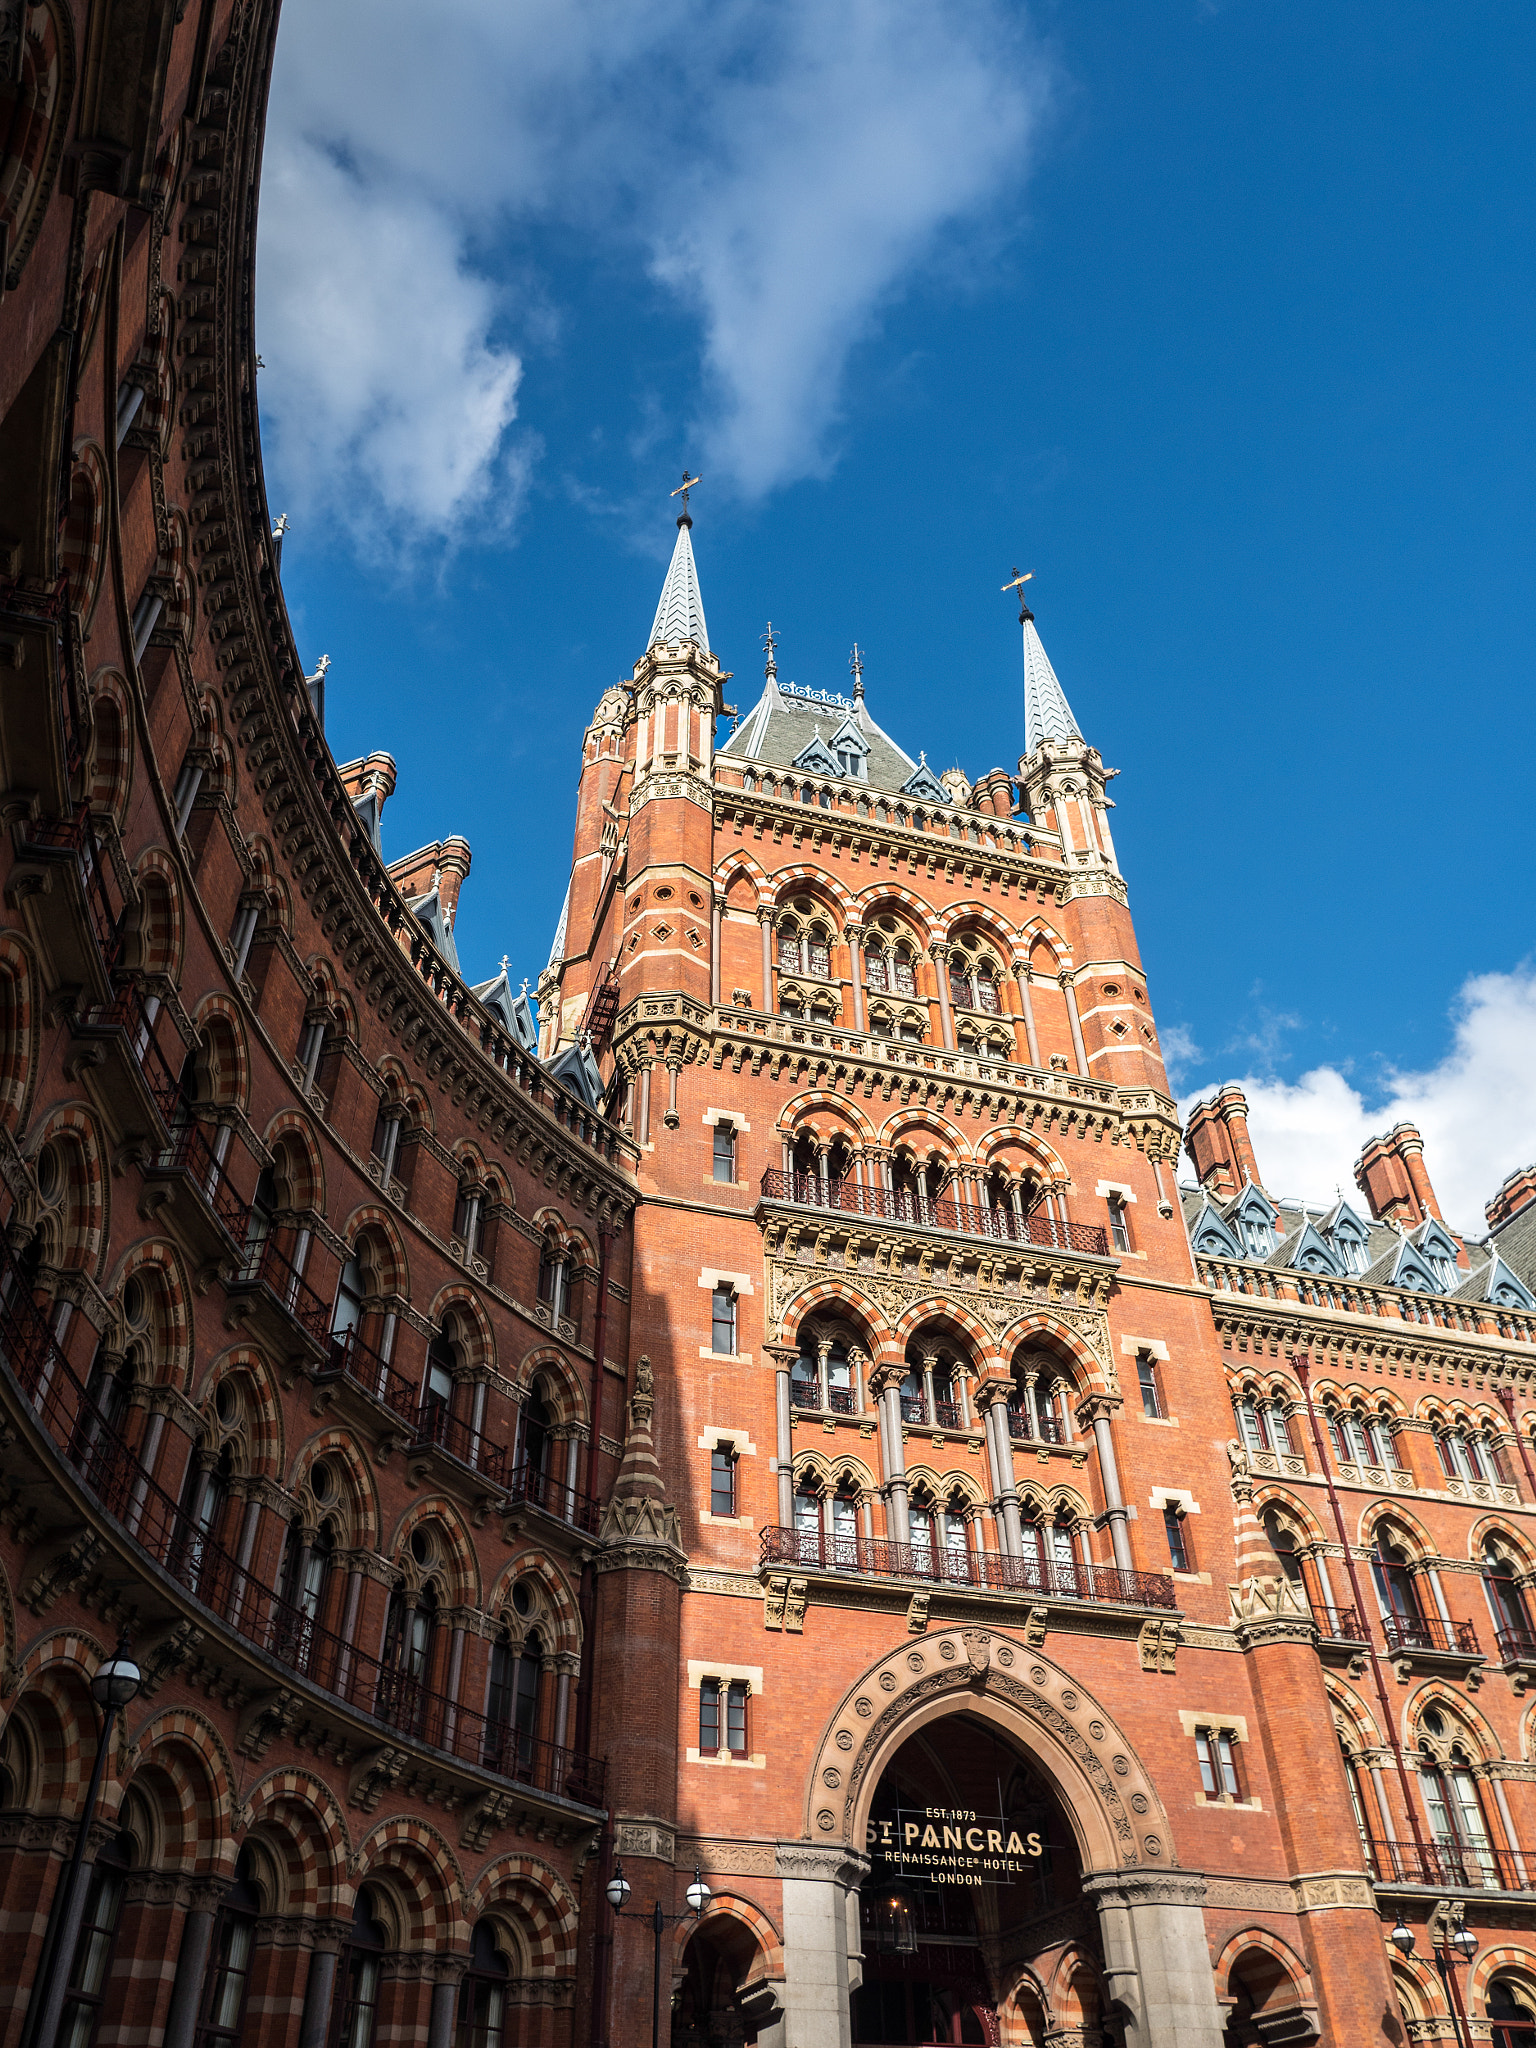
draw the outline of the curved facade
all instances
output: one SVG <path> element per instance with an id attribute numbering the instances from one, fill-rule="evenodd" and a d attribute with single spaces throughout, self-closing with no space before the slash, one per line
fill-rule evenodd
<path id="1" fill-rule="evenodd" d="M 632 2048 L 660 2021 L 679 2048 L 983 2042 L 1093 2048 L 1536 2039 L 1536 1763 L 1531 1734 L 1536 1176 L 1510 1177 L 1475 1248 L 1439 1223 L 1417 1134 L 1400 1127 L 1362 1155 L 1364 1214 L 1270 1199 L 1231 1087 L 1190 1122 L 1199 1191 L 1176 1186 L 1180 1133 L 1109 823 L 1108 781 L 1024 612 L 1028 747 L 1017 774 L 937 775 L 877 724 L 856 656 L 851 696 L 779 683 L 729 728 L 685 512 L 647 651 L 599 700 L 584 742 L 570 887 L 535 1017 L 505 979 L 466 981 L 452 931 L 470 849 L 451 837 L 386 864 L 380 822 L 399 770 L 385 753 L 338 766 L 288 628 L 259 459 L 251 324 L 256 192 L 274 9 L 27 0 L 0 24 L 0 1615 L 0 2046 Z M 77 1829 L 98 1748 L 90 1681 L 123 1634 L 145 1675 L 105 1751 L 93 1826 Z"/>

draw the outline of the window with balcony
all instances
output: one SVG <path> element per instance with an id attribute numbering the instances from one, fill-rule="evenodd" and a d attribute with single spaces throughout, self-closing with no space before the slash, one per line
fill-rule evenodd
<path id="1" fill-rule="evenodd" d="M 1423 1617 L 1415 1578 L 1406 1549 L 1392 1541 L 1384 1529 L 1378 1532 L 1372 1564 L 1372 1573 L 1384 1616 L 1410 1640 L 1422 1629 Z"/>
<path id="2" fill-rule="evenodd" d="M 748 1754 L 748 1686 L 745 1680 L 704 1677 L 700 1684 L 698 1749 L 701 1757 L 725 1755 L 744 1759 Z"/>
<path id="3" fill-rule="evenodd" d="M 1536 1659 L 1536 1642 L 1524 1593 L 1517 1582 L 1515 1562 L 1492 1541 L 1483 1547 L 1482 1570 L 1485 1589 L 1496 1630 L 1496 1640 L 1504 1660 Z"/>
<path id="4" fill-rule="evenodd" d="M 734 1518 L 737 1514 L 737 1486 L 738 1458 L 733 1446 L 720 1443 L 711 1454 L 710 1514 L 724 1518 Z"/>
<path id="5" fill-rule="evenodd" d="M 1243 1797 L 1238 1767 L 1238 1745 L 1236 1735 L 1231 1729 L 1216 1726 L 1196 1729 L 1195 1743 L 1203 1794 L 1207 1800 L 1217 1800 L 1225 1803 L 1239 1800 Z"/>
<path id="6" fill-rule="evenodd" d="M 720 1120 L 713 1127 L 712 1154 L 713 1179 L 716 1183 L 733 1184 L 737 1173 L 737 1136 L 735 1127 L 730 1121 Z"/>
<path id="7" fill-rule="evenodd" d="M 204 1980 L 201 2020 L 195 2039 L 195 2048 L 239 2048 L 257 1918 L 263 1908 L 249 1848 L 242 1848 L 235 1866 L 234 1881 L 220 1905 Z"/>
<path id="8" fill-rule="evenodd" d="M 1497 1864 L 1470 1759 L 1457 1744 L 1444 1762 L 1422 1743 L 1418 1767 L 1420 1786 L 1435 1851 L 1446 1883 L 1475 1885 L 1497 1883 Z M 1440 1721 L 1443 1733 L 1443 1719 L 1431 1708 L 1422 1725 Z"/>
<path id="9" fill-rule="evenodd" d="M 1491 2023 L 1491 2048 L 1536 2048 L 1536 1993 L 1527 1985 L 1501 1976 L 1490 1985 L 1487 1993 L 1486 2016 Z"/>
<path id="10" fill-rule="evenodd" d="M 711 1348 L 715 1355 L 734 1356 L 737 1350 L 737 1298 L 734 1288 L 728 1283 L 719 1283 L 713 1288 L 711 1318 Z"/>

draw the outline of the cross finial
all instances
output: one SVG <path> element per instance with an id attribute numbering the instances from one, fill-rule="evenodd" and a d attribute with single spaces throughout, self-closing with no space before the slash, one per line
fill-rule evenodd
<path id="1" fill-rule="evenodd" d="M 682 509 L 677 522 L 680 527 L 686 525 L 691 527 L 692 523 L 688 508 L 689 494 L 702 480 L 700 476 L 691 475 L 685 467 L 680 485 L 669 494 L 673 498 L 682 497 Z"/>
<path id="2" fill-rule="evenodd" d="M 850 661 L 850 672 L 854 681 L 854 695 L 856 701 L 861 700 L 864 694 L 863 676 L 864 668 L 863 656 L 857 642 L 852 649 Z"/>
<path id="3" fill-rule="evenodd" d="M 503 974 L 505 977 L 509 963 L 509 956 L 501 955 L 500 966 Z"/>
<path id="4" fill-rule="evenodd" d="M 287 530 L 289 525 L 289 519 L 287 514 L 283 512 L 278 518 L 272 529 L 271 538 L 276 541 L 280 541 Z"/>
<path id="5" fill-rule="evenodd" d="M 1012 565 L 1012 580 L 1001 587 L 1003 591 L 1017 590 L 1020 604 L 1020 624 L 1033 617 L 1025 600 L 1023 585 L 1033 578 L 1033 572 L 1021 572 L 1016 565 Z"/>
<path id="6" fill-rule="evenodd" d="M 769 679 L 777 678 L 776 649 L 779 641 L 769 620 L 762 642 L 766 654 L 765 667 L 765 676 Z"/>

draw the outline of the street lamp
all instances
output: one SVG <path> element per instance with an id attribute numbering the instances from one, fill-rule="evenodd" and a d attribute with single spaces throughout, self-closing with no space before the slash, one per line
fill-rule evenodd
<path id="1" fill-rule="evenodd" d="M 654 1903 L 651 1916 L 654 1941 L 653 1968 L 652 2048 L 659 2048 L 659 2024 L 662 1934 L 667 1925 L 684 1923 L 690 1916 L 699 1917 L 713 1895 L 696 1866 L 693 1880 L 685 1894 L 689 1913 L 666 1915 L 659 1899 Z M 622 1911 L 631 1893 L 631 1887 L 623 1875 L 621 1862 L 616 1860 L 613 1874 L 605 1888 L 605 1896 L 616 1915 Z"/>
<path id="2" fill-rule="evenodd" d="M 116 1719 L 141 1691 L 142 1672 L 130 1657 L 127 1636 L 120 1636 L 114 1653 L 100 1665 L 88 1684 L 91 1695 L 103 1714 L 94 1763 L 67 1870 L 59 1888 L 34 1983 L 27 2033 L 23 2037 L 29 2048 L 52 2048 L 69 1975 L 69 1959 L 59 1953 L 66 1930 L 73 1927 L 84 1849 L 93 1822 Z"/>
<path id="3" fill-rule="evenodd" d="M 1454 1967 L 1469 1965 L 1479 1948 L 1476 1938 L 1465 1925 L 1464 1916 L 1457 1925 L 1446 1903 L 1431 1916 L 1431 1951 L 1452 2019 L 1458 2048 L 1470 2048 L 1465 2027 L 1465 2015 L 1459 1987 L 1452 1974 Z M 1413 1954 L 1415 1937 L 1404 1921 L 1401 1912 L 1388 1939 L 1405 1959 Z M 1445 1924 L 1454 1929 L 1442 1938 L 1434 1930 L 1443 1912 Z"/>

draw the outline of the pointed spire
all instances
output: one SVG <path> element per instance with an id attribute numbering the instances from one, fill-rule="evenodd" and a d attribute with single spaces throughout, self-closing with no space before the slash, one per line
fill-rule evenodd
<path id="1" fill-rule="evenodd" d="M 678 535 L 647 647 L 690 640 L 696 643 L 702 652 L 710 652 L 710 647 L 696 568 L 690 539 L 691 517 L 685 512 L 677 519 Z"/>
<path id="2" fill-rule="evenodd" d="M 1059 742 L 1082 739 L 1082 735 L 1036 629 L 1032 613 L 1026 605 L 1021 611 L 1025 706 L 1025 754 L 1031 754 L 1047 739 Z"/>

